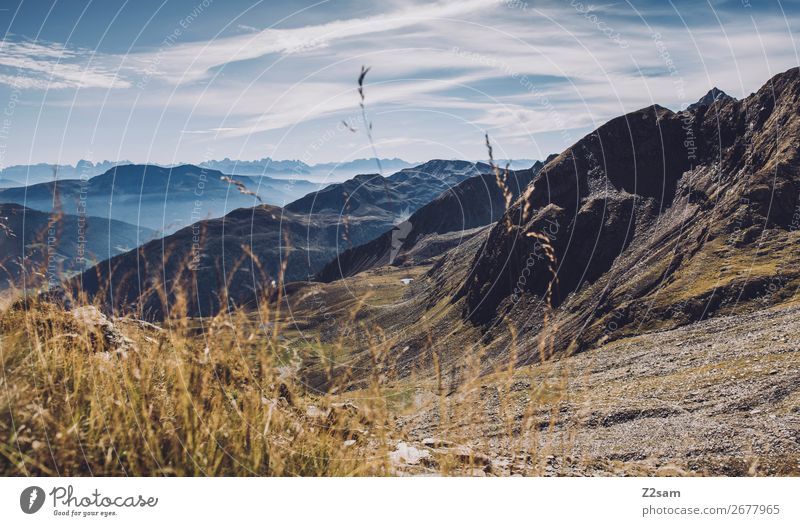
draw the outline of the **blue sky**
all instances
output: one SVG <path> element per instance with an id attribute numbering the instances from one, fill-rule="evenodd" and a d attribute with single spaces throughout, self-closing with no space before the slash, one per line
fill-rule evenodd
<path id="1" fill-rule="evenodd" d="M 370 66 L 365 91 L 378 155 L 417 161 L 435 158 L 484 158 L 483 133 L 488 130 L 502 158 L 540 158 L 561 150 L 608 119 L 656 102 L 676 110 L 696 100 L 714 85 L 737 97 L 747 96 L 775 74 L 798 65 L 797 31 L 800 26 L 799 2 L 761 0 L 624 2 L 445 0 L 435 2 L 334 0 L 317 2 L 191 0 L 1 1 L 0 6 L 0 166 L 41 162 L 73 163 L 79 159 L 169 163 L 227 157 L 301 159 L 309 163 L 341 161 L 372 155 L 359 115 L 356 80 L 362 64 Z M 340 124 L 344 119 L 358 129 L 355 134 Z"/>

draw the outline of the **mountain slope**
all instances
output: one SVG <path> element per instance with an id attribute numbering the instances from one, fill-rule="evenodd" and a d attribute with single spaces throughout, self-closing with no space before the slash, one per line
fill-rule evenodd
<path id="1" fill-rule="evenodd" d="M 401 170 L 387 177 L 376 174 L 358 175 L 347 181 L 330 185 L 316 192 L 287 205 L 286 209 L 292 212 L 308 214 L 322 212 L 363 215 L 388 213 L 392 220 L 398 217 L 412 213 L 449 188 L 472 176 L 488 171 L 488 165 L 463 161 L 432 160 L 418 166 Z"/>
<path id="2" fill-rule="evenodd" d="M 528 256 L 541 254 L 540 239 L 526 235 L 531 231 L 546 235 L 555 252 L 558 279 L 553 300 L 560 348 L 579 349 L 632 333 L 674 327 L 713 315 L 746 311 L 785 301 L 796 293 L 800 275 L 791 263 L 799 257 L 797 208 L 800 189 L 800 159 L 796 138 L 800 132 L 800 72 L 796 67 L 771 79 L 759 92 L 741 101 L 719 98 L 713 106 L 701 105 L 680 115 L 659 107 L 647 108 L 609 122 L 549 163 L 507 215 L 514 227 L 496 226 L 470 267 L 470 277 L 457 295 L 465 300 L 462 315 L 473 323 L 491 325 L 506 317 L 516 320 L 524 330 L 542 330 L 542 299 L 552 279 L 546 258 Z M 519 278 L 530 261 L 523 284 Z"/>
<path id="3" fill-rule="evenodd" d="M 488 225 L 498 220 L 505 211 L 504 196 L 490 168 L 486 173 L 471 177 L 444 191 L 438 197 L 415 212 L 407 219 L 368 243 L 344 251 L 322 269 L 317 277 L 320 281 L 328 282 L 350 276 L 377 266 L 389 264 L 403 264 L 406 256 L 425 238 L 432 247 L 417 252 L 428 258 L 439 255 L 462 240 L 462 236 L 449 236 L 447 241 L 436 235 L 465 231 Z M 531 169 L 508 172 L 506 186 L 514 198 L 518 197 L 544 164 L 537 162 Z"/>
<path id="4" fill-rule="evenodd" d="M 384 179 L 379 176 L 359 176 L 347 182 L 330 186 L 288 205 L 283 209 L 267 205 L 233 211 L 222 218 L 201 221 L 88 270 L 69 286 L 75 293 L 83 292 L 115 312 L 135 312 L 144 317 L 155 319 L 162 317 L 175 305 L 184 304 L 189 316 L 215 315 L 226 303 L 254 305 L 280 279 L 281 265 L 285 260 L 284 281 L 307 280 L 348 245 L 359 245 L 381 234 L 394 223 L 397 206 L 420 206 L 450 184 L 462 180 L 478 169 L 471 163 L 452 161 L 437 161 L 415 170 L 403 171 Z"/>
<path id="5" fill-rule="evenodd" d="M 26 287 L 36 287 L 46 280 L 55 285 L 63 278 L 108 258 L 127 251 L 152 238 L 154 232 L 145 228 L 105 218 L 64 215 L 60 217 L 26 208 L 15 204 L 0 204 L 0 290 L 12 286 L 21 287 L 23 277 Z"/>
<path id="6" fill-rule="evenodd" d="M 201 221 L 164 238 L 152 241 L 91 268 L 70 283 L 70 287 L 76 294 L 83 293 L 105 305 L 107 309 L 120 314 L 133 312 L 146 319 L 159 319 L 168 314 L 173 307 L 184 308 L 189 316 L 206 316 L 216 314 L 228 301 L 232 305 L 254 305 L 274 288 L 280 280 L 282 263 L 286 262 L 283 279 L 287 281 L 306 280 L 335 254 L 342 241 L 338 216 L 325 214 L 296 214 L 267 204 L 253 208 L 236 210 L 221 218 Z M 350 222 L 355 240 L 384 227 L 385 223 L 370 217 L 351 217 Z"/>
<path id="7" fill-rule="evenodd" d="M 796 67 L 771 79 L 756 93 L 742 100 L 724 99 L 679 114 L 655 105 L 611 120 L 548 162 L 522 195 L 493 227 L 444 253 L 426 273 L 409 285 L 401 303 L 364 313 L 362 324 L 380 326 L 386 333 L 398 335 L 391 345 L 401 375 L 430 362 L 429 341 L 453 355 L 442 354 L 438 359 L 455 363 L 458 356 L 480 351 L 482 367 L 487 371 L 512 357 L 522 365 L 554 354 L 586 350 L 623 337 L 678 327 L 711 317 L 742 314 L 795 301 L 800 287 L 800 272 L 795 263 L 800 257 L 800 145 L 800 71 Z M 413 328 L 425 327 L 425 335 Z"/>

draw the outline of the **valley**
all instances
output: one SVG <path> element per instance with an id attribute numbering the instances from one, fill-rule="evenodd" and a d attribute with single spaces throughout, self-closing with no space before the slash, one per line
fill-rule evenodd
<path id="1" fill-rule="evenodd" d="M 48 291 L 19 298 L 0 315 L 12 378 L 25 385 L 24 349 L 44 345 L 50 358 L 36 365 L 38 376 L 73 374 L 85 360 L 97 372 L 92 389 L 65 376 L 85 425 L 74 433 L 97 448 L 87 453 L 97 474 L 120 475 L 120 466 L 179 474 L 574 476 L 732 475 L 793 476 L 800 474 L 800 332 L 798 319 L 800 195 L 800 69 L 792 68 L 771 78 L 762 88 L 740 101 L 715 90 L 678 113 L 656 104 L 610 119 L 561 152 L 517 171 L 490 163 L 437 159 L 387 175 L 365 173 L 315 190 L 281 206 L 254 202 L 252 181 L 232 186 L 214 172 L 205 191 L 236 195 L 242 206 L 172 229 L 160 229 L 164 235 L 115 254 Z M 32 434 L 53 433 L 74 417 L 71 404 L 57 403 L 40 422 L 33 410 L 22 415 L 29 426 L 23 454 L 5 447 L 0 469 L 11 474 L 20 463 L 37 473 L 49 474 L 48 460 Z M 187 192 L 202 179 L 195 166 L 154 172 L 153 193 Z M 123 459 L 109 457 L 100 424 L 109 415 L 119 423 L 113 442 L 124 444 Z M 134 400 L 130 405 L 93 405 L 92 390 L 100 388 Z M 84 474 L 74 443 L 62 434 L 59 445 L 70 452 L 69 472 Z M 34 185 L 22 193 L 46 202 L 54 187 Z M 30 396 L 17 386 L 4 400 L 4 409 Z M 106 174 L 92 184 L 114 195 L 114 176 Z M 55 383 L 41 386 L 40 398 L 55 398 Z M 152 449 L 155 460 L 134 454 L 141 448 Z M 145 431 L 130 437 L 123 429 L 136 425 Z M 184 456 L 187 429 L 194 433 Z"/>

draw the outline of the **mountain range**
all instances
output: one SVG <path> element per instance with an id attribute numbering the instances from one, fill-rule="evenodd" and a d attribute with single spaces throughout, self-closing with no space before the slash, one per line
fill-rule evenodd
<path id="1" fill-rule="evenodd" d="M 168 168 L 152 165 L 120 165 L 92 178 L 81 180 L 71 179 L 45 182 L 24 187 L 0 189 L 0 202 L 14 203 L 45 212 L 52 212 L 56 194 L 63 209 L 66 213 L 77 213 L 82 210 L 89 215 L 110 218 L 165 233 L 170 233 L 199 220 L 221 216 L 236 208 L 253 206 L 261 202 L 281 205 L 317 189 L 318 185 L 302 179 L 280 180 L 267 177 L 236 176 L 235 180 L 243 185 L 244 193 L 222 172 L 190 165 L 184 165 Z"/>
<path id="2" fill-rule="evenodd" d="M 275 160 L 268 157 L 262 159 L 250 161 L 232 160 L 228 158 L 203 162 L 201 166 L 232 174 L 243 175 L 270 175 L 276 177 L 296 177 L 301 176 L 328 182 L 346 179 L 358 174 L 369 173 L 375 173 L 378 169 L 379 164 L 375 158 L 365 158 L 335 163 L 333 162 L 311 164 L 298 160 Z M 399 170 L 413 166 L 414 164 L 398 158 L 381 158 L 380 165 L 384 172 L 392 173 Z"/>
<path id="3" fill-rule="evenodd" d="M 132 164 L 128 161 L 113 162 L 108 160 L 96 163 L 85 160 L 80 160 L 74 166 L 42 163 L 30 165 L 12 165 L 0 170 L 0 188 L 28 186 L 33 184 L 51 182 L 56 179 L 85 179 L 99 175 L 118 165 Z"/>
<path id="4" fill-rule="evenodd" d="M 103 260 L 128 251 L 153 238 L 155 232 L 146 228 L 104 218 L 63 214 L 50 214 L 30 209 L 14 204 L 0 204 L 0 291 L 13 286 L 37 287 L 48 282 L 51 286 L 59 284 L 62 280 Z"/>
<path id="5" fill-rule="evenodd" d="M 418 357 L 432 333 L 438 343 L 458 348 L 479 344 L 489 348 L 487 359 L 509 353 L 508 324 L 524 339 L 514 343 L 516 360 L 526 364 L 548 353 L 576 352 L 630 335 L 672 328 L 715 316 L 748 312 L 789 301 L 800 284 L 800 273 L 789 263 L 800 256 L 798 240 L 800 179 L 798 152 L 800 74 L 796 67 L 771 79 L 756 93 L 740 101 L 714 90 L 689 109 L 677 113 L 656 104 L 610 120 L 559 154 L 526 170 L 510 171 L 501 185 L 491 166 L 460 161 L 435 161 L 385 177 L 363 174 L 308 195 L 280 209 L 264 205 L 202 222 L 89 269 L 71 285 L 116 312 L 138 310 L 139 315 L 155 318 L 165 315 L 163 305 L 179 305 L 192 315 L 216 314 L 225 304 L 248 305 L 273 286 L 281 272 L 285 281 L 337 281 L 389 265 L 418 269 L 401 305 L 369 314 L 376 325 L 403 335 L 395 344 L 400 359 Z M 422 323 L 430 328 L 427 336 L 409 329 Z M 200 266 L 185 265 L 194 258 Z"/>
<path id="6" fill-rule="evenodd" d="M 800 70 L 793 68 L 770 79 L 758 92 L 740 100 L 722 96 L 678 114 L 656 104 L 611 120 L 547 162 L 511 207 L 488 231 L 444 252 L 421 278 L 411 283 L 401 307 L 384 309 L 371 321 L 392 333 L 405 334 L 394 345 L 399 360 L 417 364 L 431 336 L 439 347 L 466 349 L 483 344 L 488 369 L 493 360 L 512 352 L 521 365 L 554 354 L 580 352 L 620 338 L 678 327 L 712 317 L 747 313 L 793 301 L 800 286 L 800 273 L 794 264 L 800 256 L 800 148 L 796 139 L 800 131 Z M 427 328 L 426 335 L 404 329 L 423 323 Z M 513 340 L 506 327 L 514 326 Z"/>
<path id="7" fill-rule="evenodd" d="M 378 164 L 375 159 L 357 159 L 350 161 L 309 164 L 299 160 L 276 160 L 266 157 L 258 160 L 241 160 L 226 158 L 219 160 L 211 160 L 200 162 L 197 166 L 233 175 L 260 176 L 281 179 L 295 179 L 312 178 L 316 181 L 325 183 L 344 180 L 357 174 L 377 172 Z M 105 173 L 117 166 L 137 164 L 126 160 L 114 162 L 108 160 L 96 163 L 81 159 L 75 165 L 42 163 L 27 165 L 12 165 L 0 170 L 0 188 L 19 187 L 51 182 L 55 180 L 88 179 Z M 397 158 L 382 158 L 380 164 L 384 171 L 392 173 L 415 164 Z M 170 164 L 148 163 L 146 165 L 163 168 L 175 168 L 192 163 L 176 163 Z"/>
<path id="8" fill-rule="evenodd" d="M 449 189 L 489 169 L 488 165 L 464 161 L 434 160 L 416 167 L 403 169 L 387 177 L 376 174 L 360 175 L 309 194 L 281 208 L 265 205 L 236 210 L 218 219 L 199 221 L 172 234 L 109 260 L 88 270 L 69 287 L 99 301 L 115 312 L 134 311 L 145 317 L 158 318 L 168 314 L 167 309 L 180 301 L 178 290 L 191 300 L 183 304 L 188 314 L 194 316 L 215 314 L 228 303 L 238 305 L 253 304 L 263 292 L 282 278 L 285 282 L 309 279 L 342 250 L 365 243 L 379 235 Z M 166 283 L 161 282 L 161 276 L 168 276 Z"/>
<path id="9" fill-rule="evenodd" d="M 378 237 L 362 245 L 347 249 L 323 268 L 316 277 L 322 281 L 331 281 L 354 275 L 374 267 L 389 264 L 418 264 L 417 259 L 441 255 L 449 247 L 464 242 L 468 231 L 491 224 L 499 219 L 505 211 L 506 197 L 497 181 L 497 174 L 486 164 L 481 174 L 466 179 L 446 190 L 433 200 L 421 207 L 409 217 Z M 508 191 L 508 199 L 516 199 L 545 164 L 536 160 L 531 168 L 519 171 L 499 172 Z M 444 236 L 453 232 L 466 234 L 455 236 Z"/>

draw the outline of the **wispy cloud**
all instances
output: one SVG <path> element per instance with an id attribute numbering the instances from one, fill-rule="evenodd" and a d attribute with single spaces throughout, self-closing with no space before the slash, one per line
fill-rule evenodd
<path id="1" fill-rule="evenodd" d="M 130 88 L 130 82 L 119 78 L 113 69 L 107 68 L 92 60 L 94 56 L 93 51 L 82 49 L 73 49 L 55 43 L 26 41 L 15 41 L 8 38 L 0 44 L 0 66 L 5 70 L 0 76 L 0 83 L 23 89 L 97 88 Z"/>
<path id="2" fill-rule="evenodd" d="M 480 140 L 482 129 L 491 131 L 493 137 L 521 145 L 518 156 L 531 157 L 522 149 L 531 136 L 573 130 L 573 139 L 610 118 L 657 102 L 674 109 L 694 101 L 715 84 L 736 97 L 747 96 L 774 74 L 798 64 L 791 33 L 800 30 L 800 12 L 787 9 L 787 15 L 744 10 L 732 4 L 641 3 L 592 6 L 589 14 L 574 8 L 569 1 L 514 2 L 487 0 L 410 1 L 375 4 L 368 15 L 325 3 L 306 18 L 302 14 L 263 30 L 247 19 L 222 20 L 213 28 L 222 38 L 187 33 L 167 47 L 134 48 L 132 54 L 103 54 L 51 44 L 7 41 L 0 56 L 0 83 L 16 83 L 21 89 L 82 87 L 117 88 L 105 94 L 101 110 L 96 93 L 48 95 L 46 105 L 78 115 L 132 115 L 132 122 L 156 123 L 155 133 L 144 133 L 147 156 L 176 156 L 187 159 L 204 155 L 203 147 L 264 154 L 263 144 L 278 144 L 283 150 L 269 155 L 300 158 L 312 144 L 316 160 L 339 160 L 340 152 L 360 143 L 361 135 L 347 132 L 330 139 L 328 131 L 359 111 L 354 82 L 363 63 L 373 67 L 367 80 L 367 103 L 386 150 L 380 154 L 423 158 L 412 149 L 418 145 Z M 565 146 L 560 138 L 541 146 L 549 153 Z M 129 140 L 120 132 L 119 142 L 128 149 Z"/>
<path id="3" fill-rule="evenodd" d="M 158 54 L 159 66 L 158 75 L 173 82 L 189 82 L 206 77 L 212 69 L 234 62 L 254 59 L 273 54 L 297 54 L 328 46 L 334 42 L 353 37 L 385 33 L 437 19 L 461 16 L 499 5 L 499 0 L 451 0 L 451 1 L 417 5 L 375 16 L 332 21 L 327 23 L 288 29 L 268 28 L 255 33 L 226 37 L 207 42 L 197 42 L 178 44 Z M 139 63 L 151 63 L 149 53 L 131 57 Z"/>

